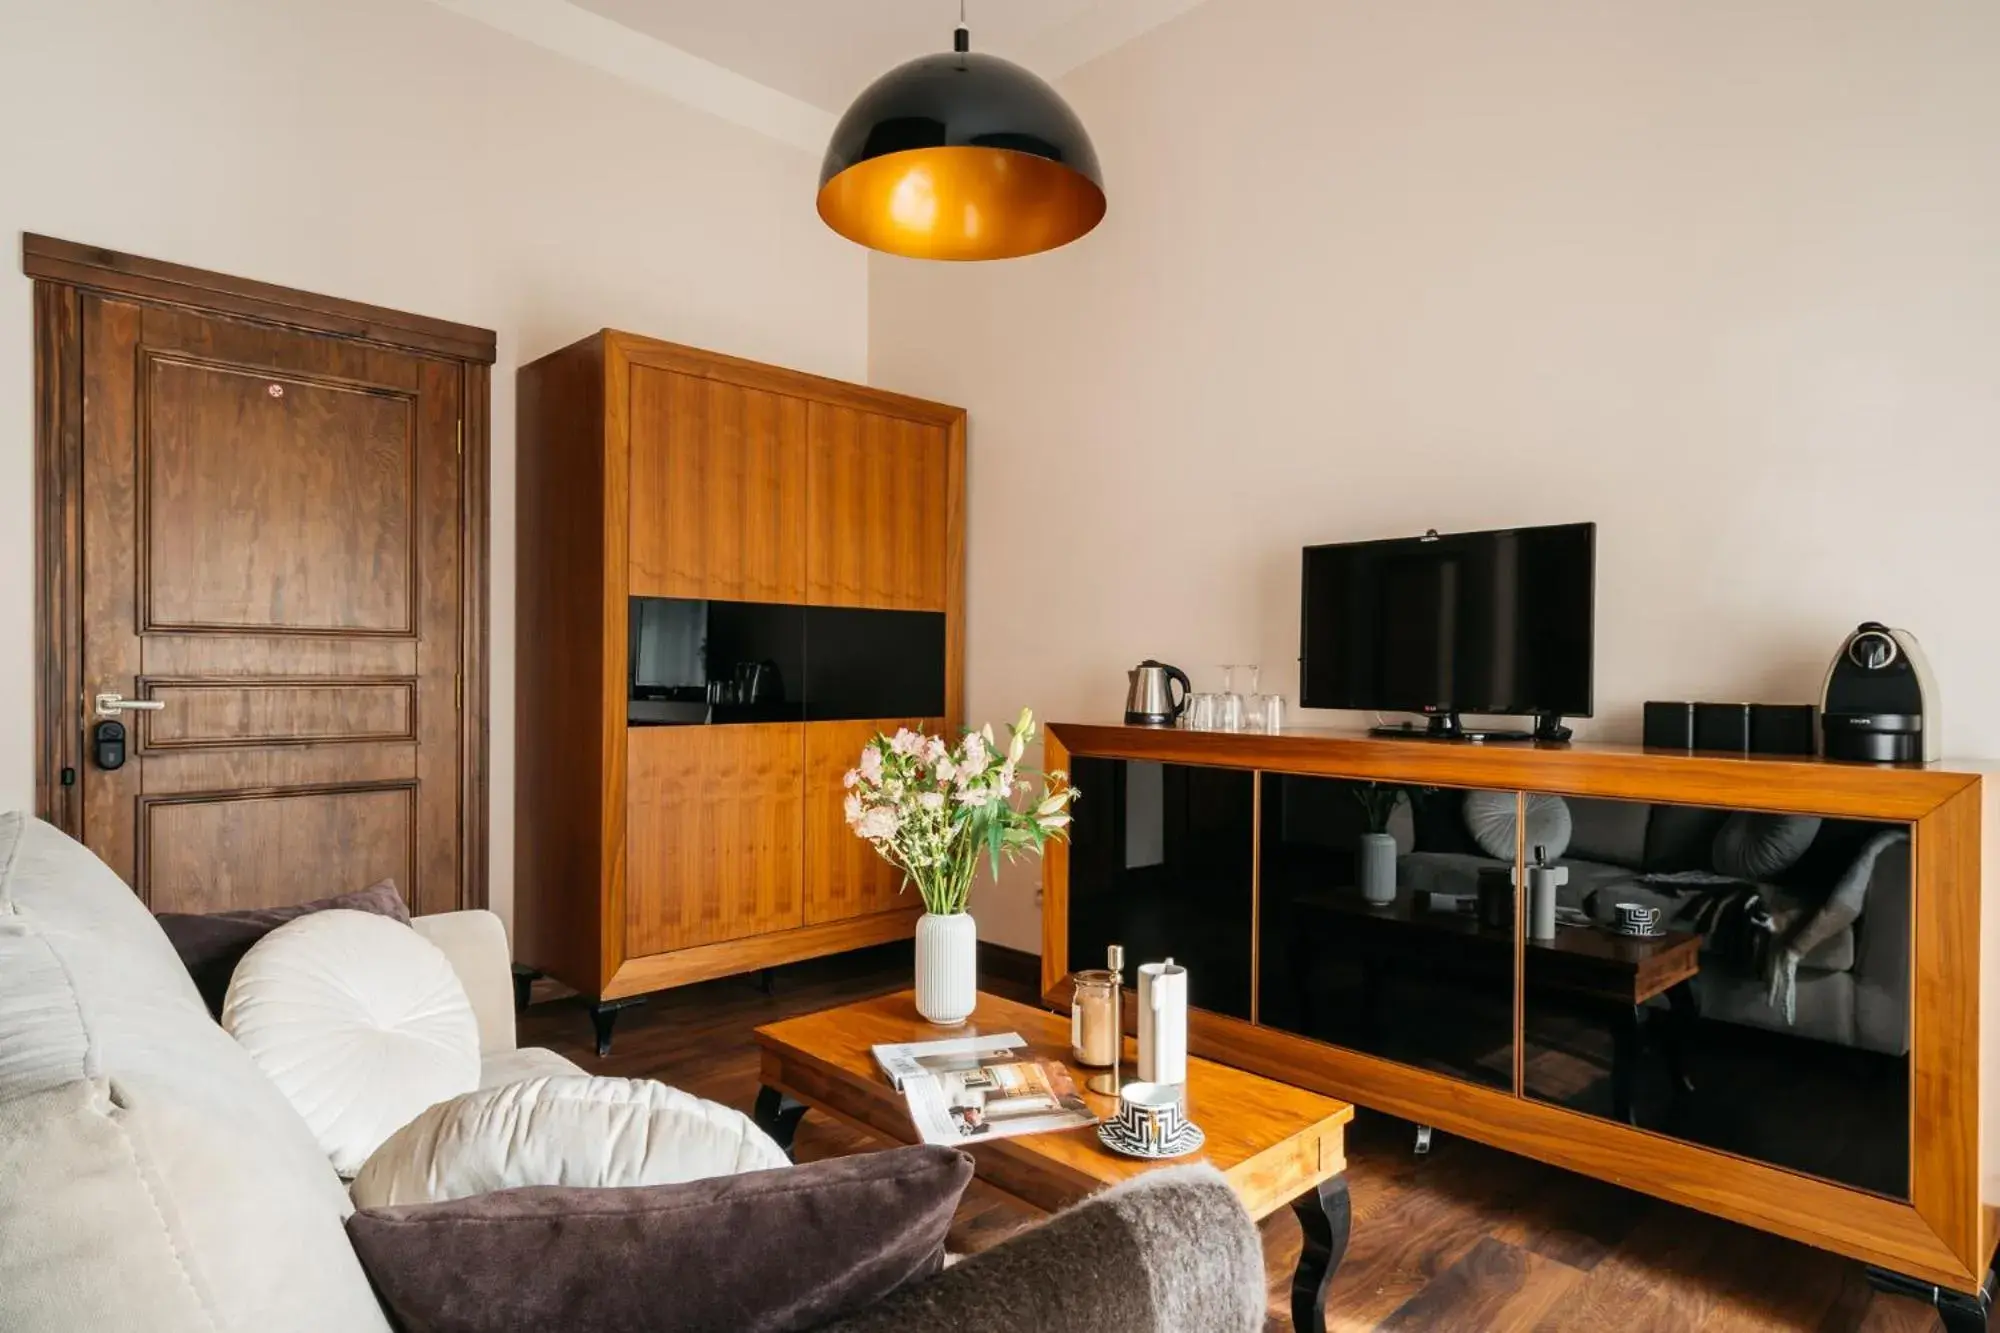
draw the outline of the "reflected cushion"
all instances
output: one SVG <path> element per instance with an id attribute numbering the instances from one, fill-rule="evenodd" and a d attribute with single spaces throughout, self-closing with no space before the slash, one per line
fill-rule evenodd
<path id="1" fill-rule="evenodd" d="M 1754 883 L 1766 883 L 1799 862 L 1820 831 L 1821 821 L 1818 816 L 1763 814 L 1739 810 L 1730 814 L 1715 835 L 1711 852 L 1712 866 L 1717 873 Z"/>
<path id="2" fill-rule="evenodd" d="M 1475 842 L 1487 856 L 1512 864 L 1516 855 L 1516 796 L 1514 792 L 1476 791 L 1467 794 L 1464 804 L 1465 826 Z M 1526 849 L 1531 862 L 1538 847 L 1543 848 L 1550 862 L 1561 859 L 1571 840 L 1571 818 L 1567 804 L 1560 796 L 1536 793 L 1526 797 Z"/>
<path id="3" fill-rule="evenodd" d="M 379 914 L 407 924 L 411 917 L 394 880 L 384 880 L 361 890 L 293 906 L 208 913 L 159 913 L 155 917 L 187 969 L 211 1014 L 219 1018 L 233 972 L 252 946 L 276 928 L 294 919 L 327 910 L 351 910 Z"/>

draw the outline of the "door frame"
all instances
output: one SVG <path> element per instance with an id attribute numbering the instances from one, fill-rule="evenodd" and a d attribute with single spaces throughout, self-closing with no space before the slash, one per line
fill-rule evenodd
<path id="1" fill-rule="evenodd" d="M 488 901 L 490 379 L 497 341 L 492 331 L 37 235 L 23 233 L 22 270 L 33 282 L 35 436 L 35 813 L 73 836 L 80 836 L 84 719 L 82 641 L 82 300 L 92 294 L 265 324 L 454 361 L 461 375 L 461 590 L 460 907 L 484 907 Z"/>

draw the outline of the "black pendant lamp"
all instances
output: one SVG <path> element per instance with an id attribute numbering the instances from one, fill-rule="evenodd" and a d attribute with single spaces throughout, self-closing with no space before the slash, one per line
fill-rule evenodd
<path id="1" fill-rule="evenodd" d="M 823 160 L 817 204 L 820 217 L 836 232 L 871 249 L 930 260 L 981 260 L 1018 257 L 1059 247 L 1091 231 L 1107 208 L 1096 154 L 1081 122 L 1049 84 L 1019 65 L 998 57 L 971 52 L 962 10 L 952 52 L 920 57 L 891 70 L 866 89 L 840 119 Z"/>

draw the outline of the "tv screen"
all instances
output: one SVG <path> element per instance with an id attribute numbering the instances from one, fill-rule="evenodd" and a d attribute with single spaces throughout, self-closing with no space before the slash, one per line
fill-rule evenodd
<path id="1" fill-rule="evenodd" d="M 1591 715 L 1594 627 L 1594 524 L 1586 523 L 1306 547 L 1303 559 L 1300 703 L 1303 707 L 1441 713 Z"/>

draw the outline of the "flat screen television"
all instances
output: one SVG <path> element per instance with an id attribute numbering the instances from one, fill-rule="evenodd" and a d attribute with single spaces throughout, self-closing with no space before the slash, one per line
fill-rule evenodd
<path id="1" fill-rule="evenodd" d="M 1592 714 L 1595 524 L 1582 523 L 1314 546 L 1303 551 L 1300 703 L 1303 707 L 1421 713 L 1431 719 L 1423 735 L 1480 739 L 1527 738 L 1529 732 L 1465 732 L 1459 714 L 1534 715 L 1540 739 L 1566 739 L 1560 718 Z M 1377 731 L 1416 730 L 1409 722 Z"/>

